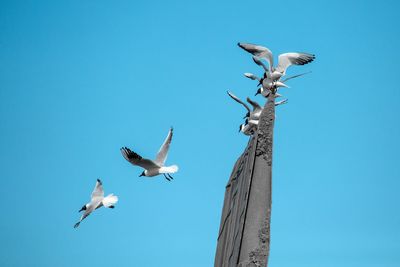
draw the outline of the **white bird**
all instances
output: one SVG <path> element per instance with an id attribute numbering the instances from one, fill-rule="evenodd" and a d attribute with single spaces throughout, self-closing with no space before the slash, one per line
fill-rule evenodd
<path id="1" fill-rule="evenodd" d="M 256 102 L 247 97 L 247 102 L 251 104 L 253 108 L 252 112 L 246 103 L 245 103 L 233 94 L 231 92 L 227 91 L 227 93 L 231 98 L 245 107 L 248 112 L 246 114 L 244 118 L 249 118 L 249 120 L 258 120 L 262 111 L 263 108 Z"/>
<path id="2" fill-rule="evenodd" d="M 259 58 L 262 58 L 268 61 L 270 70 L 269 69 L 270 77 L 273 81 L 278 80 L 286 74 L 286 69 L 292 65 L 303 65 L 307 64 L 311 62 L 315 59 L 315 55 L 307 53 L 299 53 L 295 52 L 280 54 L 278 58 L 278 64 L 275 68 L 274 64 L 272 52 L 268 48 L 258 45 L 247 43 L 238 43 L 238 46 L 255 56 Z M 259 65 L 261 65 L 256 61 L 253 56 L 253 60 Z M 267 67 L 263 65 L 264 69 Z"/>
<path id="3" fill-rule="evenodd" d="M 164 142 L 160 148 L 157 155 L 155 160 L 146 159 L 137 154 L 126 147 L 121 148 L 120 150 L 124 158 L 132 164 L 139 166 L 145 169 L 139 176 L 140 178 L 141 176 L 152 177 L 161 174 L 163 174 L 165 178 L 169 181 L 174 178 L 169 174 L 178 172 L 178 166 L 176 165 L 166 166 L 164 165 L 167 158 L 169 147 L 172 139 L 173 133 L 173 129 L 172 126 Z"/>
<path id="4" fill-rule="evenodd" d="M 117 202 L 118 201 L 118 197 L 112 194 L 107 195 L 109 196 L 104 197 L 104 193 L 101 180 L 99 179 L 98 178 L 94 189 L 91 195 L 91 201 L 82 207 L 78 212 L 85 211 L 78 222 L 74 225 L 74 228 L 76 228 L 80 225 L 81 221 L 85 219 L 88 216 L 95 210 L 103 206 L 109 208 L 114 208 L 114 206 Z"/>

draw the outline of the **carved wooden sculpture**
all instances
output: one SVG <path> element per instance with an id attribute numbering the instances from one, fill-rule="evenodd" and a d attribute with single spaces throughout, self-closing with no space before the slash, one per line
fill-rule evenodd
<path id="1" fill-rule="evenodd" d="M 267 102 L 261 114 L 257 132 L 251 137 L 245 150 L 235 164 L 230 178 L 226 188 L 220 227 L 214 267 L 251 267 L 259 266 L 263 267 L 267 266 L 270 241 L 271 190 L 272 174 L 272 154 L 273 132 L 275 113 L 274 95 L 270 94 Z"/>

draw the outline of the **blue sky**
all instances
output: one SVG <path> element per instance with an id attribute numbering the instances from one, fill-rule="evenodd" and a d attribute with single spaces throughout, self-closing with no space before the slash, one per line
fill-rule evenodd
<path id="1" fill-rule="evenodd" d="M 256 84 L 242 76 L 244 72 L 262 73 L 248 55 L 235 45 L 239 41 L 258 43 L 268 47 L 276 54 L 292 51 L 303 51 L 316 54 L 317 60 L 308 66 L 290 68 L 289 73 L 294 74 L 312 70 L 312 74 L 287 82 L 292 88 L 281 90 L 290 103 L 277 108 L 274 146 L 272 232 L 270 266 L 327 267 L 389 267 L 400 266 L 399 159 L 398 152 L 400 148 L 399 105 L 400 95 L 396 73 L 400 47 L 399 2 L 392 1 L 252 1 L 250 6 L 242 1 L 26 1 L 1 1 L 0 6 L 0 200 L 2 204 L 0 266 L 137 266 L 162 267 L 212 266 L 225 186 L 234 163 L 246 145 L 248 138 L 236 132 L 245 111 L 225 95 L 228 88 L 241 98 L 255 94 Z M 164 178 L 142 179 L 140 169 L 129 165 L 120 155 L 119 148 L 127 145 L 146 158 L 154 156 L 172 124 L 176 130 L 167 162 L 181 167 L 170 184 Z M 88 200 L 97 178 L 103 179 L 105 192 L 118 194 L 120 200 L 114 210 L 100 209 L 85 220 L 77 230 L 72 227 L 79 217 L 78 210 Z"/>

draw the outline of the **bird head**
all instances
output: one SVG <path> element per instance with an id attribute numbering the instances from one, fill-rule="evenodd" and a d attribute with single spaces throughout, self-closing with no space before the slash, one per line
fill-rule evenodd
<path id="1" fill-rule="evenodd" d="M 79 211 L 79 212 L 83 211 L 87 209 L 86 205 L 84 205 Z"/>
<path id="2" fill-rule="evenodd" d="M 143 171 L 139 176 L 139 177 L 146 176 L 145 171 Z"/>

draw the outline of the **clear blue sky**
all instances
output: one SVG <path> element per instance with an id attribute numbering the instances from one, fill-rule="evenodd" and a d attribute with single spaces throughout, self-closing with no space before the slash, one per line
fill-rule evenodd
<path id="1" fill-rule="evenodd" d="M 303 67 L 292 67 L 289 72 L 293 74 L 311 70 L 312 74 L 288 82 L 291 88 L 282 90 L 290 104 L 278 107 L 274 142 L 272 234 L 270 267 L 400 267 L 400 211 L 399 206 L 400 170 L 399 83 L 397 75 L 400 43 L 399 2 L 392 1 L 252 1 L 251 6 L 242 1 L 53 1 L 6 1 L 0 2 L 0 199 L 2 206 L 0 225 L 0 266 L 32 266 L 45 267 L 82 266 L 207 267 L 213 264 L 225 186 L 234 163 L 246 145 L 248 139 L 237 132 L 244 110 L 225 95 L 228 89 L 243 98 L 255 94 L 256 84 L 242 76 L 244 72 L 262 73 L 248 55 L 235 45 L 239 41 L 258 43 L 268 47 L 276 54 L 292 51 L 303 51 L 317 54 L 316 62 Z M 147 179 L 139 178 L 142 169 L 131 167 L 121 156 L 119 148 L 126 145 L 146 157 L 154 156 L 172 124 L 176 130 L 167 163 L 180 165 L 180 170 L 170 184 L 163 178 Z M 114 193 L 121 198 L 114 210 L 100 209 L 85 220 L 77 230 L 72 227 L 79 217 L 78 210 L 88 200 L 97 178 L 102 178 L 106 193 Z"/>

